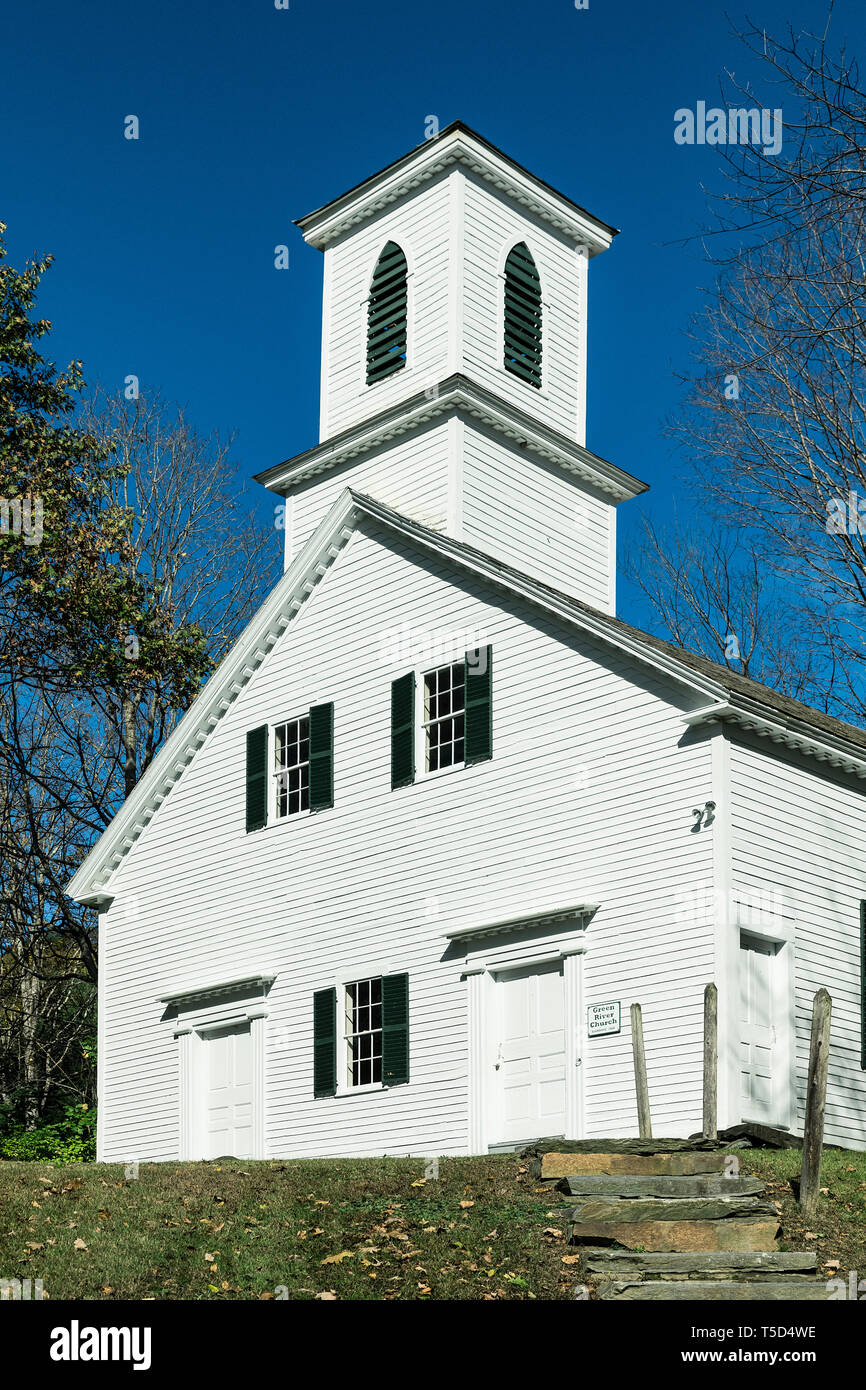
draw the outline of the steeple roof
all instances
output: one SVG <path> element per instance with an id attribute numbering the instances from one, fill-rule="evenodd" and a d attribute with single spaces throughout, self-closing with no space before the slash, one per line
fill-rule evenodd
<path id="1" fill-rule="evenodd" d="M 476 173 L 562 233 L 588 246 L 590 257 L 606 249 L 619 230 L 596 217 L 532 173 L 462 122 L 456 121 L 348 191 L 296 221 L 308 243 L 323 249 L 346 231 L 456 163 Z"/>

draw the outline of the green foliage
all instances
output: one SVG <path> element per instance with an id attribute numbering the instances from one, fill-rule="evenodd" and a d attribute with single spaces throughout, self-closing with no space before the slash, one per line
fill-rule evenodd
<path id="1" fill-rule="evenodd" d="M 0 532 L 0 571 L 12 581 L 5 600 L 13 609 L 3 627 L 4 656 L 20 674 L 49 673 L 77 690 L 107 687 L 122 698 L 141 699 L 147 685 L 156 684 L 183 709 L 190 703 L 209 668 L 205 635 L 197 624 L 177 625 L 170 598 L 138 571 L 132 537 L 134 511 L 119 500 L 118 490 L 130 466 L 115 453 L 114 443 L 73 425 L 69 419 L 84 385 L 81 362 L 76 361 L 60 372 L 37 351 L 36 344 L 51 331 L 50 321 L 33 317 L 40 279 L 52 263 L 51 255 L 29 262 L 21 272 L 5 264 L 4 227 L 0 222 L 0 496 L 28 507 L 31 523 L 38 516 L 39 525 L 29 537 L 10 528 Z M 127 642 L 135 638 L 135 659 L 130 661 Z"/>
<path id="2" fill-rule="evenodd" d="M 68 1104 L 61 1119 L 54 1123 L 29 1131 L 17 1124 L 10 1126 L 5 1133 L 0 1133 L 0 1159 L 23 1161 L 49 1161 L 62 1164 L 94 1161 L 96 1154 L 96 1110 L 78 1102 Z"/>

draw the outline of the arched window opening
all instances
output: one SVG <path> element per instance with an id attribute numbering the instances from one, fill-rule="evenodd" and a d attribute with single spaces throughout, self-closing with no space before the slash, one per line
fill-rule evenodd
<path id="1" fill-rule="evenodd" d="M 367 384 L 374 384 L 384 379 L 405 365 L 407 352 L 407 261 L 402 249 L 390 240 L 384 247 L 379 257 L 372 277 L 368 307 L 367 366 Z"/>
<path id="2" fill-rule="evenodd" d="M 542 319 L 540 282 L 538 272 L 531 254 L 525 243 L 521 242 L 511 249 L 505 264 L 504 367 L 535 388 L 540 388 L 542 383 Z"/>

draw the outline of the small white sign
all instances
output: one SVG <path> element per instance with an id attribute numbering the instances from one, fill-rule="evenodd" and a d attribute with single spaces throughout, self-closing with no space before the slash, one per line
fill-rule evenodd
<path id="1" fill-rule="evenodd" d="M 621 1033 L 621 1008 L 620 1001 L 609 1001 L 602 1003 L 589 1005 L 587 1009 L 587 1033 L 590 1037 Z"/>

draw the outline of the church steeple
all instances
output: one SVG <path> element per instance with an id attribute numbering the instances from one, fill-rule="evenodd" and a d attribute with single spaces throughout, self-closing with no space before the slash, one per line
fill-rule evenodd
<path id="1" fill-rule="evenodd" d="M 587 286 L 589 261 L 609 246 L 616 231 L 557 192 L 459 122 L 298 223 L 307 241 L 324 252 L 320 446 L 259 477 L 287 498 L 286 563 L 296 554 L 342 487 L 350 484 L 427 524 L 473 544 L 609 612 L 614 608 L 615 505 L 644 486 L 585 450 Z"/>

